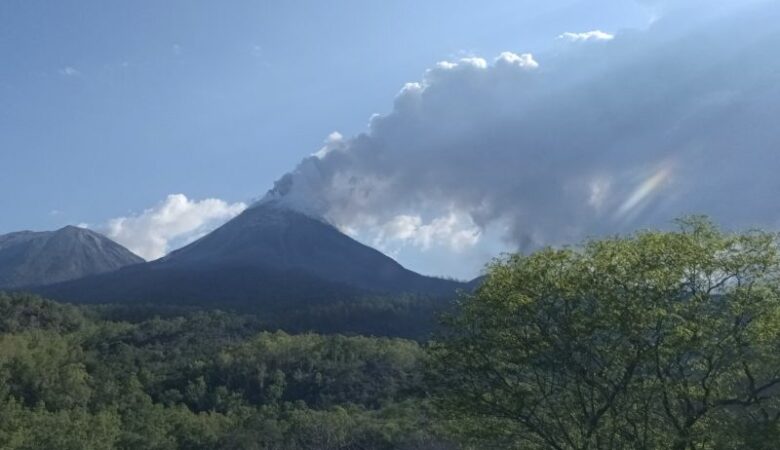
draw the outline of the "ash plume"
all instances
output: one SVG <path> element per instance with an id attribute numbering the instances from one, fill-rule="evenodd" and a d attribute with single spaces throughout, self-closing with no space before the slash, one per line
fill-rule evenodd
<path id="1" fill-rule="evenodd" d="M 391 238 L 430 245 L 475 245 L 489 235 L 499 236 L 509 247 L 524 249 L 567 242 L 589 236 L 668 224 L 673 217 L 693 213 L 708 214 L 727 225 L 775 225 L 779 216 L 775 198 L 780 189 L 780 126 L 780 60 L 774 56 L 780 45 L 780 7 L 768 2 L 745 2 L 740 7 L 700 8 L 699 16 L 669 13 L 643 30 L 620 30 L 608 39 L 560 39 L 549 53 L 536 55 L 508 51 L 491 60 L 475 57 L 437 63 L 417 82 L 408 83 L 400 90 L 389 113 L 372 117 L 365 133 L 346 138 L 334 132 L 321 148 L 280 179 L 261 202 L 273 201 L 324 218 L 349 232 L 380 243 Z M 572 35 L 589 35 L 581 30 L 561 30 Z M 424 229 L 432 238 L 419 239 Z"/>

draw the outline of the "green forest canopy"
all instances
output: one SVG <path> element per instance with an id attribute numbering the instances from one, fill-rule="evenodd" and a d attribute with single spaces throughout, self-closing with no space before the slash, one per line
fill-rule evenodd
<path id="1" fill-rule="evenodd" d="M 528 256 L 512 255 L 491 265 L 488 279 L 475 295 L 464 298 L 459 313 L 451 319 L 449 331 L 431 349 L 440 411 L 471 426 L 461 428 L 467 441 L 493 440 L 503 448 L 542 449 L 776 449 L 780 440 L 780 299 L 778 242 L 776 235 L 757 231 L 739 234 L 723 233 L 702 217 L 681 220 L 679 232 L 641 232 L 632 236 L 589 241 L 577 248 L 547 249 Z"/>

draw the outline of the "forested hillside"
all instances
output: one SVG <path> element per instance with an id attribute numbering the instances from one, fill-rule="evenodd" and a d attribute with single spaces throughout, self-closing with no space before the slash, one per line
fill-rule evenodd
<path id="1" fill-rule="evenodd" d="M 100 319 L 104 311 L 77 308 L 23 295 L 0 295 L 0 449 L 202 449 L 225 448 L 245 449 L 450 448 L 429 413 L 423 382 L 424 351 L 417 342 L 398 339 L 261 332 L 253 320 L 218 312 L 196 312 L 167 319 L 156 318 L 132 323 Z"/>

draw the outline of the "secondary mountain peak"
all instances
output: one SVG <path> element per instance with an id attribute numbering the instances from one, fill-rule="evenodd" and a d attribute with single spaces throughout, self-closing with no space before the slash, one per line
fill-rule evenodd
<path id="1" fill-rule="evenodd" d="M 73 226 L 67 226 L 57 230 L 41 232 L 23 231 L 0 235 L 0 287 L 15 288 L 36 285 L 45 285 L 60 282 L 115 270 L 125 266 L 144 262 L 141 258 L 104 236 L 94 231 Z"/>

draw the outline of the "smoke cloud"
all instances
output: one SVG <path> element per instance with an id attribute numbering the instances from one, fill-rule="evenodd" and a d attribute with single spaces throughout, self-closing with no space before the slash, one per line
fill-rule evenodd
<path id="1" fill-rule="evenodd" d="M 407 83 L 398 94 L 390 113 L 372 117 L 367 132 L 346 138 L 334 132 L 320 149 L 279 180 L 261 202 L 273 201 L 325 218 L 346 231 L 381 244 L 394 239 L 424 248 L 443 244 L 457 251 L 476 245 L 490 233 L 500 235 L 509 249 L 532 249 L 541 245 L 567 243 L 589 236 L 668 224 L 672 218 L 691 213 L 705 213 L 728 225 L 775 225 L 780 215 L 775 198 L 780 190 L 780 126 L 780 60 L 774 56 L 780 45 L 780 7 L 771 3 L 747 3 L 724 14 L 668 14 L 643 30 L 626 30 L 612 34 L 571 34 L 546 55 L 504 52 L 492 61 L 476 57 L 438 63 L 417 82 Z"/>
<path id="2" fill-rule="evenodd" d="M 163 201 L 139 214 L 111 219 L 108 223 L 97 229 L 146 260 L 152 260 L 162 257 L 170 250 L 187 244 L 201 237 L 242 212 L 247 206 L 241 202 L 231 204 L 219 199 L 192 200 L 181 194 L 171 194 Z"/>

